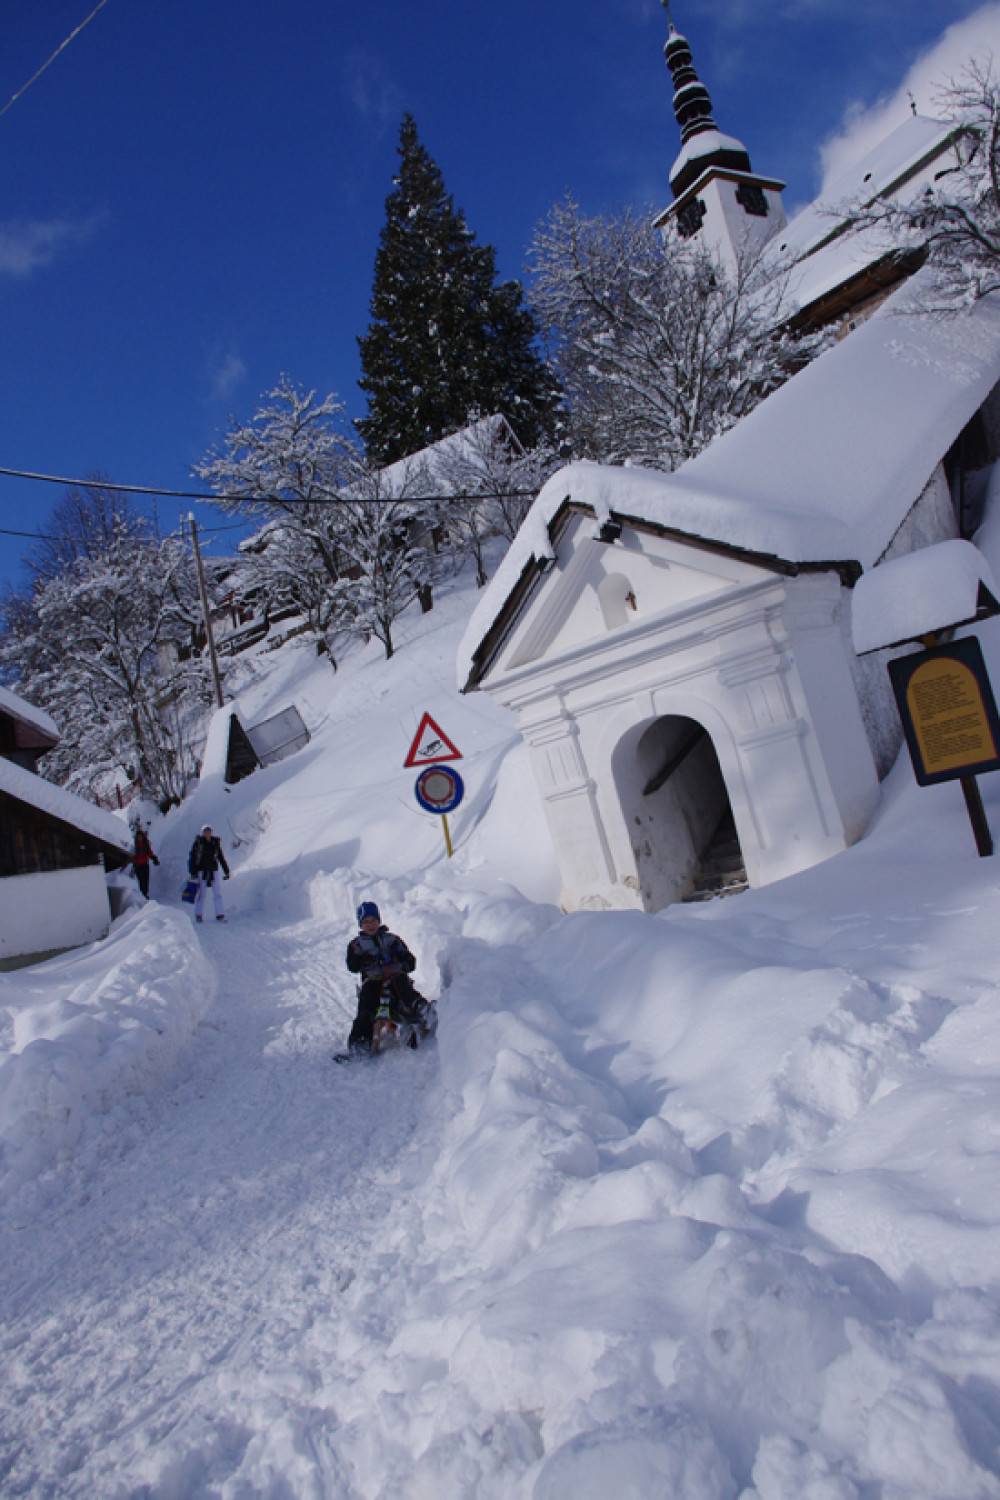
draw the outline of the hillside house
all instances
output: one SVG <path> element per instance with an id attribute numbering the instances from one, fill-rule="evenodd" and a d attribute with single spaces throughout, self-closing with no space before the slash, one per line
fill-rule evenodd
<path id="1" fill-rule="evenodd" d="M 129 863 L 132 841 L 126 824 L 111 814 L 44 780 L 36 772 L 37 759 L 59 741 L 58 731 L 51 718 L 6 689 L 0 688 L 0 968 L 36 961 L 58 951 L 91 942 L 106 934 L 111 918 L 105 873 Z"/>

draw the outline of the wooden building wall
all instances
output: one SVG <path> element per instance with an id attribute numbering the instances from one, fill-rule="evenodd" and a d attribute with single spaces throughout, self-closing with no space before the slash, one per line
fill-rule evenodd
<path id="1" fill-rule="evenodd" d="M 5 793 L 0 791 L 0 877 L 76 868 L 94 864 L 103 855 L 107 869 L 119 868 L 128 862 L 129 856 L 89 834 Z"/>

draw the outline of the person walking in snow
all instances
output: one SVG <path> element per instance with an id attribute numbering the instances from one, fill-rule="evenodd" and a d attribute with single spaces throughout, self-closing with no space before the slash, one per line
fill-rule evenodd
<path id="1" fill-rule="evenodd" d="M 202 923 L 206 889 L 212 889 L 216 920 L 223 922 L 225 918 L 219 873 L 220 865 L 223 879 L 228 879 L 230 874 L 229 868 L 222 850 L 219 837 L 214 835 L 210 826 L 205 825 L 195 840 L 190 851 L 188 868 L 191 878 L 199 882 L 194 904 L 195 921 Z"/>
<path id="2" fill-rule="evenodd" d="M 133 854 L 131 864 L 141 893 L 145 900 L 149 899 L 150 862 L 159 865 L 159 861 L 152 849 L 147 831 L 143 829 L 141 823 L 136 823 Z"/>
<path id="3" fill-rule="evenodd" d="M 350 1053 L 370 1052 L 376 1015 L 382 1002 L 384 989 L 388 992 L 394 1017 L 416 1021 L 428 1030 L 434 1029 L 430 1023 L 431 1005 L 417 990 L 408 977 L 416 967 L 416 961 L 403 940 L 383 925 L 378 907 L 373 901 L 364 901 L 356 908 L 360 932 L 348 945 L 346 963 L 349 970 L 361 976 L 357 1013 L 349 1038 L 348 1047 Z"/>

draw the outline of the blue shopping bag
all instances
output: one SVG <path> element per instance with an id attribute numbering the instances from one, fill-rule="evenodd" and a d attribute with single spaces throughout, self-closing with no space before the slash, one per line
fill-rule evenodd
<path id="1" fill-rule="evenodd" d="M 198 889 L 198 881 L 189 879 L 181 889 L 181 898 L 183 902 L 194 903 Z"/>

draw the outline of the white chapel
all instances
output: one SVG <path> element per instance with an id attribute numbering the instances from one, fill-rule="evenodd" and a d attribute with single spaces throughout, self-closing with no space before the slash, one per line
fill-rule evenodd
<path id="1" fill-rule="evenodd" d="M 878 802 L 880 782 L 899 748 L 899 729 L 882 652 L 858 658 L 851 640 L 851 602 L 856 580 L 884 562 L 963 534 L 966 507 L 1000 453 L 1000 304 L 992 297 L 944 321 L 921 310 L 921 275 L 880 246 L 844 232 L 815 204 L 786 224 L 777 181 L 755 176 L 739 142 L 718 132 L 686 42 L 672 27 L 667 53 L 683 147 L 671 176 L 675 219 L 699 202 L 680 232 L 736 238 L 743 216 L 779 246 L 795 245 L 800 307 L 853 330 L 675 474 L 575 462 L 548 481 L 469 622 L 458 662 L 460 688 L 487 692 L 515 713 L 528 747 L 561 868 L 565 908 L 659 908 L 713 886 L 706 878 L 727 843 L 751 886 L 767 884 L 838 853 L 862 835 Z M 953 127 L 915 117 L 859 166 L 864 183 L 914 192 L 957 147 Z"/>

